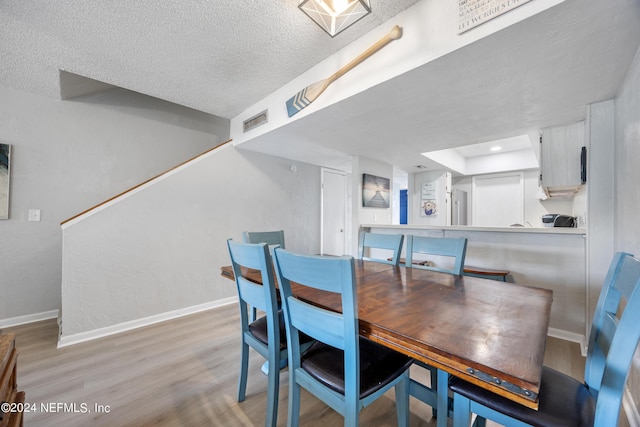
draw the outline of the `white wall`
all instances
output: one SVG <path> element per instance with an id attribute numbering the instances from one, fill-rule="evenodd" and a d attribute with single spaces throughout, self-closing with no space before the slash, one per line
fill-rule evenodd
<path id="1" fill-rule="evenodd" d="M 351 230 L 348 230 L 348 235 L 347 242 L 350 242 L 351 246 L 349 254 L 353 256 L 357 256 L 358 250 L 358 233 L 360 224 L 391 224 L 392 220 L 392 209 L 397 191 L 393 188 L 390 188 L 390 207 L 385 209 L 381 208 L 363 207 L 362 191 L 363 179 L 363 174 L 368 174 L 388 178 L 392 187 L 394 183 L 393 165 L 360 156 L 355 156 L 352 158 L 351 185 L 351 189 L 350 193 L 354 196 L 350 197 L 352 217 L 351 215 Z"/>
<path id="2" fill-rule="evenodd" d="M 615 231 L 615 250 L 630 252 L 640 257 L 640 223 L 637 218 L 640 210 L 640 191 L 638 186 L 640 182 L 640 169 L 637 164 L 640 157 L 640 49 L 639 49 L 615 100 L 615 190 L 614 201 L 615 219 L 614 223 Z M 635 398 L 636 416 L 640 403 L 640 349 L 636 354 L 634 362 L 634 368 L 628 381 L 631 396 Z M 640 418 L 635 420 L 640 423 Z"/>
<path id="3" fill-rule="evenodd" d="M 408 191 L 407 212 L 408 223 L 412 225 L 450 225 L 450 209 L 451 175 L 444 171 L 429 171 L 410 174 L 409 179 Z M 427 183 L 433 183 L 435 187 L 436 214 L 430 216 L 422 216 L 422 186 Z"/>
<path id="4" fill-rule="evenodd" d="M 586 122 L 588 163 L 587 180 L 588 197 L 586 199 L 588 222 L 588 286 L 589 290 L 587 312 L 587 327 L 589 331 L 592 318 L 605 277 L 614 252 L 614 197 L 615 193 L 614 178 L 614 158 L 615 120 L 614 101 L 610 100 L 590 105 Z"/>
<path id="5" fill-rule="evenodd" d="M 229 144 L 160 181 L 101 211 L 64 229 L 61 344 L 119 331 L 117 325 L 126 325 L 166 313 L 186 310 L 237 295 L 234 282 L 220 276 L 220 267 L 229 264 L 226 241 L 229 237 L 241 241 L 241 232 L 284 229 L 287 249 L 307 253 L 318 253 L 320 248 L 320 169 L 316 165 L 296 164 L 296 173 L 291 171 L 290 161 L 253 152 L 239 151 Z"/>
<path id="6" fill-rule="evenodd" d="M 231 120 L 231 135 L 236 143 L 242 143 L 260 135 L 266 134 L 281 126 L 285 126 L 323 108 L 348 98 L 367 89 L 473 43 L 487 36 L 561 3 L 565 0 L 538 0 L 526 3 L 515 9 L 462 34 L 456 32 L 459 11 L 456 2 L 424 0 L 417 2 L 412 6 L 350 44 L 249 108 Z M 383 55 L 374 55 L 335 82 L 310 106 L 302 110 L 292 117 L 288 117 L 284 106 L 287 100 L 304 88 L 313 83 L 325 79 L 341 67 L 349 60 L 356 57 L 389 32 L 394 25 L 407 29 L 419 29 L 415 31 L 405 31 L 400 39 L 394 41 L 385 50 Z M 269 123 L 244 134 L 242 128 L 243 121 L 264 110 L 269 110 Z"/>
<path id="7" fill-rule="evenodd" d="M 13 145 L 10 209 L 10 219 L 0 221 L 0 326 L 28 321 L 41 315 L 54 315 L 60 304 L 62 234 L 60 230 L 60 222 L 226 140 L 229 133 L 229 121 L 125 90 L 117 90 L 65 101 L 47 98 L 0 86 L 0 141 Z M 41 222 L 27 222 L 28 209 L 41 209 Z"/>

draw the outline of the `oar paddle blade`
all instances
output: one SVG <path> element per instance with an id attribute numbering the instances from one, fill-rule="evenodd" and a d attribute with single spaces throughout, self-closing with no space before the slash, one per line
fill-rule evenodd
<path id="1" fill-rule="evenodd" d="M 294 96 L 287 101 L 286 104 L 288 116 L 291 117 L 311 103 L 313 101 L 306 96 L 308 87 L 299 92 Z"/>
<path id="2" fill-rule="evenodd" d="M 286 103 L 289 118 L 306 107 L 311 103 L 318 98 L 321 93 L 328 87 L 328 80 L 322 80 L 308 86 L 289 99 Z"/>
<path id="3" fill-rule="evenodd" d="M 314 101 L 331 83 L 373 54 L 393 40 L 400 38 L 402 34 L 402 29 L 396 25 L 390 32 L 368 49 L 328 78 L 322 81 L 317 82 L 303 89 L 287 101 L 286 105 L 289 117 L 291 117 Z"/>

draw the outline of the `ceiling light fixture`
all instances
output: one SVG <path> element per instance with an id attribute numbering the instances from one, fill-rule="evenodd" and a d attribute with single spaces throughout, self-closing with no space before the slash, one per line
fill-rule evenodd
<path id="1" fill-rule="evenodd" d="M 332 37 L 333 37 L 371 12 L 370 0 L 301 0 L 298 7 Z"/>
<path id="2" fill-rule="evenodd" d="M 496 152 L 502 150 L 502 147 L 500 146 L 494 146 L 490 148 L 491 153 L 492 152 Z"/>

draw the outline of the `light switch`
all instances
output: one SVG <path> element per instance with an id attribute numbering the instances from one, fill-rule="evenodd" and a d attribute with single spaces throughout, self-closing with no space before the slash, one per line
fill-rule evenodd
<path id="1" fill-rule="evenodd" d="M 28 220 L 31 222 L 38 222 L 40 221 L 41 213 L 39 209 L 30 209 L 28 215 Z"/>

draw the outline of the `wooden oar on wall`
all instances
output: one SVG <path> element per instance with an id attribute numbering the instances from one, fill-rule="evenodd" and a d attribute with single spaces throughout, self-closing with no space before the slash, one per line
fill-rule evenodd
<path id="1" fill-rule="evenodd" d="M 306 107 L 320 96 L 328 86 L 336 80 L 379 50 L 390 42 L 401 37 L 402 31 L 400 27 L 395 25 L 389 33 L 356 58 L 340 69 L 328 78 L 324 80 L 316 82 L 308 86 L 289 99 L 286 103 L 289 118 Z"/>

